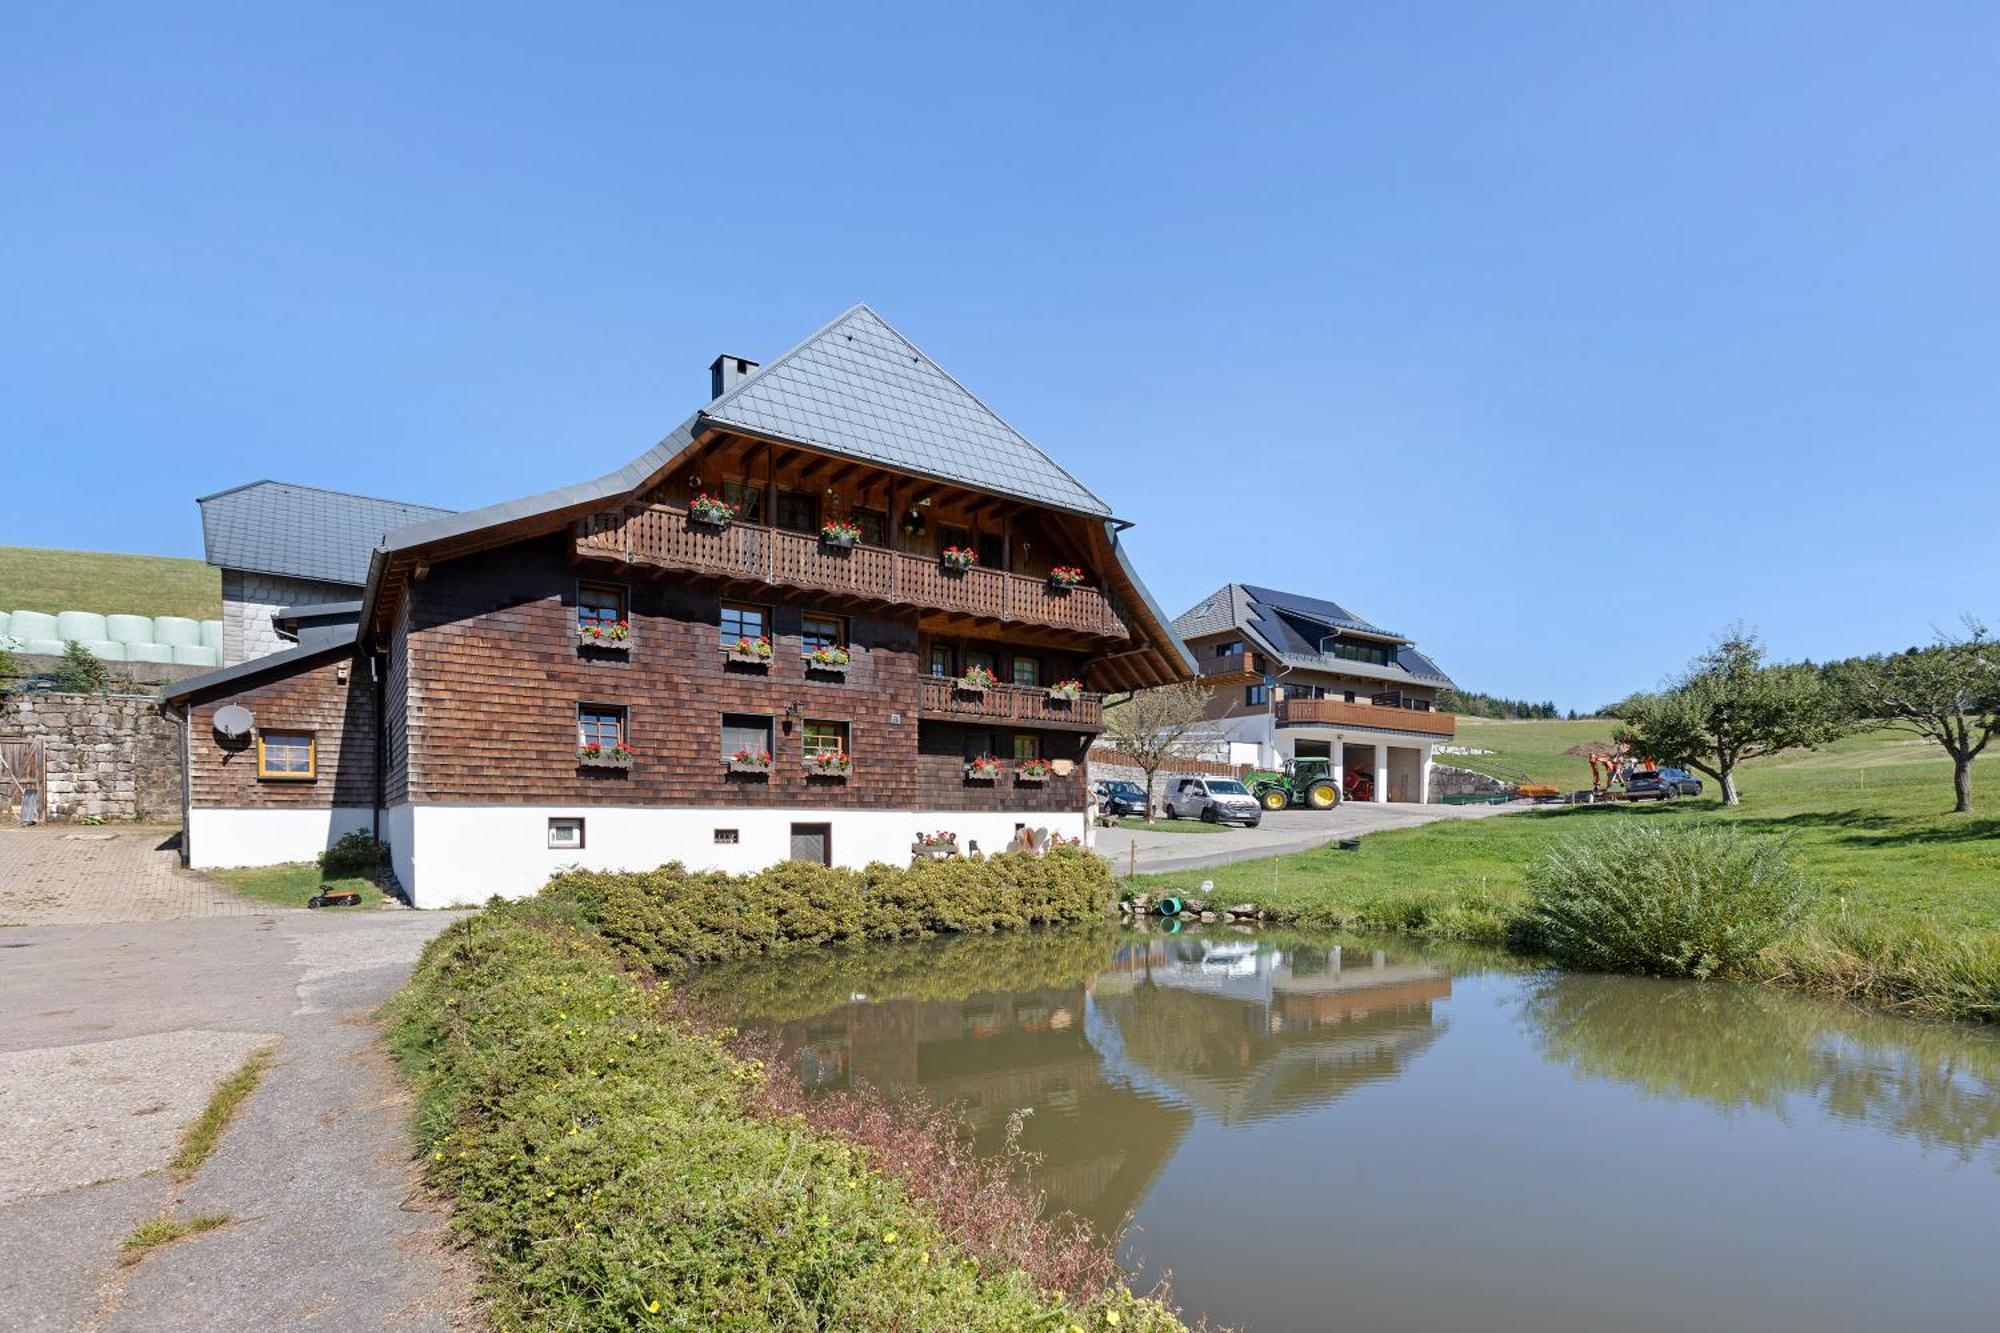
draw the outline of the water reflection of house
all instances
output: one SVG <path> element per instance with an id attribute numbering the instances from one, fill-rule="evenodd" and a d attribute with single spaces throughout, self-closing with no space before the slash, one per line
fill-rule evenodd
<path id="1" fill-rule="evenodd" d="M 1450 976 L 1419 960 L 1394 960 L 1384 951 L 1321 947 L 1276 948 L 1253 940 L 1229 941 L 1204 937 L 1138 942 L 1124 949 L 1094 987 L 1090 1036 L 1118 1072 L 1231 1125 L 1266 1118 L 1332 1100 L 1361 1085 L 1393 1077 L 1442 1031 L 1432 1004 L 1451 995 Z"/>

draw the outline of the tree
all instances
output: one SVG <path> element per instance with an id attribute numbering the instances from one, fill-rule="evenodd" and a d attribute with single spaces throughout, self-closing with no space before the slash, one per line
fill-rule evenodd
<path id="1" fill-rule="evenodd" d="M 108 667 L 79 641 L 66 641 L 61 659 L 49 673 L 55 689 L 67 693 L 96 693 L 104 688 L 108 679 Z"/>
<path id="2" fill-rule="evenodd" d="M 1973 762 L 2000 730 L 2000 648 L 1980 621 L 1967 615 L 1962 637 L 1939 636 L 1935 644 L 1898 654 L 1843 663 L 1833 670 L 1856 718 L 1911 732 L 1940 744 L 1954 762 L 1955 813 L 1971 812 Z"/>
<path id="3" fill-rule="evenodd" d="M 1106 711 L 1101 739 L 1129 758 L 1144 772 L 1147 820 L 1154 818 L 1153 790 L 1156 773 L 1175 760 L 1187 757 L 1189 734 L 1202 722 L 1212 691 L 1191 681 L 1137 692 L 1126 701 Z"/>
<path id="4" fill-rule="evenodd" d="M 1765 665 L 1763 645 L 1751 631 L 1733 626 L 1709 651 L 1693 660 L 1684 674 L 1661 693 L 1636 695 L 1618 705 L 1622 724 L 1615 734 L 1633 753 L 1662 763 L 1690 767 L 1717 780 L 1727 807 L 1740 803 L 1734 773 L 1741 761 L 1795 748 L 1814 748 L 1839 736 L 1847 728 L 1838 697 L 1816 668 L 1805 665 Z"/>

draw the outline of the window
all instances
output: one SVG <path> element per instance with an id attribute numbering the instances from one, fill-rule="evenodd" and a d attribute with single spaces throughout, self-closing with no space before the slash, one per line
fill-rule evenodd
<path id="1" fill-rule="evenodd" d="M 847 722 L 840 722 L 807 720 L 803 725 L 803 736 L 802 747 L 806 756 L 822 753 L 850 754 L 848 743 L 849 729 Z"/>
<path id="2" fill-rule="evenodd" d="M 1356 692 L 1352 690 L 1344 691 L 1343 698 L 1344 703 L 1352 704 L 1357 701 L 1357 696 Z"/>
<path id="3" fill-rule="evenodd" d="M 1322 645 L 1324 653 L 1337 658 L 1379 665 L 1389 665 L 1391 651 L 1383 645 L 1362 643 L 1346 640 L 1335 640 Z"/>
<path id="4" fill-rule="evenodd" d="M 971 534 L 967 528 L 950 525 L 940 525 L 938 529 L 938 548 L 940 552 L 948 547 L 970 548 L 972 544 Z"/>
<path id="5" fill-rule="evenodd" d="M 842 618 L 808 613 L 803 620 L 801 643 L 802 655 L 809 655 L 818 648 L 843 648 L 846 644 L 846 624 Z"/>
<path id="6" fill-rule="evenodd" d="M 735 644 L 741 638 L 755 640 L 768 637 L 770 621 L 768 611 L 763 607 L 723 602 L 720 612 L 720 627 L 719 642 L 725 647 Z"/>
<path id="7" fill-rule="evenodd" d="M 735 508 L 738 520 L 750 523 L 763 523 L 763 487 L 752 483 L 724 481 L 722 489 L 724 500 Z"/>
<path id="8" fill-rule="evenodd" d="M 1002 534 L 992 533 L 981 533 L 977 540 L 978 560 L 981 565 L 993 568 L 1005 568 L 1005 542 Z"/>
<path id="9" fill-rule="evenodd" d="M 591 704 L 578 704 L 578 747 L 586 747 L 595 744 L 607 750 L 624 743 L 626 710 L 621 707 Z"/>
<path id="10" fill-rule="evenodd" d="M 1287 699 L 1319 699 L 1325 697 L 1325 687 L 1316 685 L 1292 684 L 1281 687 L 1281 697 Z"/>
<path id="11" fill-rule="evenodd" d="M 1234 655 L 1243 651 L 1243 643 L 1239 640 L 1219 643 L 1214 647 L 1214 656 L 1218 658 Z"/>
<path id="12" fill-rule="evenodd" d="M 963 756 L 966 761 L 994 755 L 1000 750 L 995 732 L 966 730 L 963 734 Z"/>
<path id="13" fill-rule="evenodd" d="M 787 491 L 779 491 L 776 502 L 776 526 L 795 532 L 808 533 L 817 533 L 819 526 L 819 508 L 818 497 L 812 494 Z"/>
<path id="14" fill-rule="evenodd" d="M 1040 664 L 1038 659 L 1016 655 L 1012 660 L 1012 680 L 1015 685 L 1032 687 L 1040 683 Z"/>
<path id="15" fill-rule="evenodd" d="M 772 754 L 773 750 L 771 740 L 772 722 L 769 717 L 753 715 L 723 714 L 721 721 L 721 757 L 726 760 L 745 750 L 754 757 Z"/>
<path id="16" fill-rule="evenodd" d="M 585 845 L 585 822 L 583 818 L 565 817 L 551 817 L 547 823 L 547 844 L 549 848 L 563 850 L 582 850 Z"/>
<path id="17" fill-rule="evenodd" d="M 983 667 L 991 673 L 995 668 L 995 656 L 990 652 L 975 650 L 967 650 L 963 655 L 964 667 L 966 671 L 970 671 L 974 666 Z"/>
<path id="18" fill-rule="evenodd" d="M 932 644 L 929 650 L 929 674 L 935 677 L 944 677 L 953 675 L 952 650 L 950 646 L 941 644 Z"/>
<path id="19" fill-rule="evenodd" d="M 626 601 L 624 589 L 613 585 L 583 584 L 579 586 L 577 606 L 578 624 L 583 627 L 609 628 L 626 619 Z"/>
<path id="20" fill-rule="evenodd" d="M 737 845 L 740 841 L 739 830 L 732 828 L 715 828 L 713 832 L 713 843 L 720 845 Z"/>
<path id="21" fill-rule="evenodd" d="M 1245 706 L 1259 706 L 1264 705 L 1268 702 L 1269 694 L 1269 688 L 1260 684 L 1245 687 Z"/>
<path id="22" fill-rule="evenodd" d="M 852 511 L 852 518 L 859 530 L 861 542 L 869 545 L 888 546 L 888 519 L 886 513 L 877 510 L 857 509 Z"/>
<path id="23" fill-rule="evenodd" d="M 310 780 L 316 776 L 316 754 L 315 735 L 312 731 L 292 730 L 265 730 L 258 734 L 258 777 L 285 780 Z"/>
<path id="24" fill-rule="evenodd" d="M 1041 755 L 1041 737 L 1033 734 L 1016 734 L 1013 738 L 1013 757 L 1017 760 L 1039 759 Z"/>

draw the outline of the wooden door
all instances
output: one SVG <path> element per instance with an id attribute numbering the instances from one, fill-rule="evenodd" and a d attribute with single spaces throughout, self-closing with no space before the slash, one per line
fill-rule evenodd
<path id="1" fill-rule="evenodd" d="M 794 823 L 791 827 L 791 840 L 790 859 L 831 865 L 831 834 L 830 825 L 822 823 Z"/>

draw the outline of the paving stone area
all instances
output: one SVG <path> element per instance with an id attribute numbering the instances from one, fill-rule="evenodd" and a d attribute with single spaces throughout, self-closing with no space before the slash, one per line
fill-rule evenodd
<path id="1" fill-rule="evenodd" d="M 0 828 L 0 927 L 158 921 L 268 914 L 275 910 L 179 867 L 175 828 L 111 825 L 93 827 L 51 824 L 27 828 Z"/>
<path id="2" fill-rule="evenodd" d="M 1439 804 L 1343 803 L 1330 811 L 1292 810 L 1265 813 L 1257 829 L 1229 828 L 1219 832 L 1205 826 L 1187 833 L 1106 828 L 1095 830 L 1094 849 L 1122 875 L 1135 864 L 1138 874 L 1194 869 L 1306 850 L 1337 839 L 1449 820 L 1481 819 L 1535 808 L 1529 801 L 1500 806 L 1484 805 L 1450 806 Z"/>

